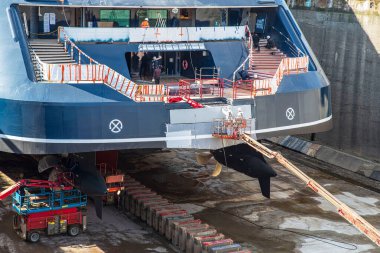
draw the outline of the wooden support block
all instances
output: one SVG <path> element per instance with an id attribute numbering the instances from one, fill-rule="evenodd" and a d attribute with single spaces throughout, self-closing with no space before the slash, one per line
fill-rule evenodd
<path id="1" fill-rule="evenodd" d="M 149 201 L 145 201 L 147 202 L 142 203 L 140 210 L 141 213 L 140 216 L 143 221 L 147 221 L 147 212 L 148 208 L 158 206 L 170 205 L 169 204 L 168 200 L 162 198 L 158 198 L 161 196 L 157 196 L 157 198 L 157 199 L 152 199 Z"/>
<path id="2" fill-rule="evenodd" d="M 185 251 L 186 247 L 186 242 L 188 234 L 188 233 L 193 232 L 201 232 L 206 230 L 210 227 L 209 226 L 208 224 L 196 224 L 195 226 L 187 227 L 182 227 L 180 228 L 179 243 L 179 247 L 181 251 Z"/>
<path id="3" fill-rule="evenodd" d="M 179 241 L 181 229 L 183 227 L 190 227 L 195 226 L 201 224 L 201 220 L 197 219 L 197 220 L 179 221 L 173 222 L 172 225 L 172 243 L 174 246 L 178 246 L 179 245 Z"/>
<path id="4" fill-rule="evenodd" d="M 172 211 L 165 213 L 161 213 L 158 217 L 158 230 L 161 235 L 164 235 L 166 230 L 167 223 L 167 219 L 169 218 L 178 217 L 182 217 L 188 214 L 186 210 L 175 210 L 177 211 Z"/>
<path id="5" fill-rule="evenodd" d="M 222 234 L 221 233 L 210 236 L 198 236 L 194 237 L 194 245 L 193 252 L 196 253 L 201 253 L 202 251 L 202 243 L 205 242 L 209 242 L 222 240 L 226 237 Z"/>
<path id="6" fill-rule="evenodd" d="M 189 232 L 187 236 L 185 253 L 193 253 L 195 244 L 195 237 L 200 236 L 212 236 L 217 234 L 217 233 L 216 229 L 212 228 L 210 228 L 203 231 Z"/>
<path id="7" fill-rule="evenodd" d="M 211 253 L 225 253 L 233 251 L 238 251 L 242 249 L 241 245 L 237 244 L 232 244 L 230 245 L 216 246 L 211 248 L 209 251 Z"/>
<path id="8" fill-rule="evenodd" d="M 171 217 L 167 218 L 167 222 L 165 232 L 165 237 L 169 240 L 173 239 L 172 238 L 172 234 L 175 229 L 173 225 L 174 222 L 181 222 L 194 220 L 194 217 L 191 215 L 185 215 L 183 216 Z"/>
<path id="9" fill-rule="evenodd" d="M 231 239 L 224 239 L 222 240 L 206 242 L 203 242 L 202 245 L 202 253 L 209 253 L 212 248 L 220 246 L 232 245 L 233 244 L 233 240 Z"/>

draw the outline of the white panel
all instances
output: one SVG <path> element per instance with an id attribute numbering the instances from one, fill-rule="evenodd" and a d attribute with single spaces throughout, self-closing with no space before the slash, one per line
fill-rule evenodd
<path id="1" fill-rule="evenodd" d="M 167 132 L 166 134 L 167 140 L 167 148 L 190 148 L 192 144 L 192 140 L 191 131 L 179 131 L 177 132 Z M 177 139 L 174 137 L 182 137 L 182 139 Z M 171 140 L 170 137 L 173 137 Z"/>
<path id="2" fill-rule="evenodd" d="M 170 110 L 170 124 L 186 123 L 209 122 L 215 121 L 213 120 L 226 117 L 222 112 L 222 107 L 204 107 L 206 108 L 188 109 L 184 109 Z M 238 108 L 242 109 L 244 117 L 247 118 L 252 118 L 251 109 L 251 105 L 243 105 L 239 106 L 232 106 L 231 108 L 234 115 L 237 115 Z"/>
<path id="3" fill-rule="evenodd" d="M 202 50 L 206 50 L 204 43 L 172 43 L 170 44 L 140 44 L 138 50 L 143 52 L 150 51 L 189 51 L 196 50 L 200 51 Z"/>
<path id="4" fill-rule="evenodd" d="M 64 27 L 64 31 L 60 33 L 60 40 L 63 40 L 65 34 L 71 39 L 75 41 L 90 42 L 90 41 L 107 42 L 115 41 L 134 42 L 138 43 L 141 42 L 146 43 L 153 42 L 157 43 L 164 42 L 185 42 L 202 41 L 225 40 L 240 40 L 245 37 L 245 30 L 244 26 L 227 26 L 225 27 L 182 27 L 148 28 L 102 28 L 98 27 L 94 28 L 86 27 L 87 28 L 73 27 Z"/>

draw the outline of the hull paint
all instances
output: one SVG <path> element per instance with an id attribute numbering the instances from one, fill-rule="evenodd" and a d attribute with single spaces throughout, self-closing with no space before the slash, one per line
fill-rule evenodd
<path id="1" fill-rule="evenodd" d="M 159 102 L 137 103 L 102 84 L 82 84 L 42 83 L 36 82 L 25 32 L 16 7 L 11 7 L 12 3 L 29 4 L 37 4 L 37 1 L 5 1 L 0 1 L 0 9 L 8 15 L 0 15 L 0 23 L 3 29 L 0 35 L 0 151 L 29 154 L 42 154 L 65 153 L 142 148 L 187 148 L 210 149 L 219 148 L 225 145 L 233 145 L 236 141 L 227 141 L 223 143 L 219 140 L 212 138 L 212 122 L 199 122 L 195 118 L 193 122 L 176 122 L 172 116 L 190 108 L 187 104 L 166 104 Z M 276 95 L 259 96 L 254 99 L 235 100 L 231 103 L 235 108 L 244 107 L 253 123 L 251 133 L 256 138 L 297 133 L 307 133 L 325 131 L 331 128 L 330 88 L 329 83 L 297 25 L 293 23 L 292 34 L 310 57 L 316 70 L 305 74 L 284 76 Z M 244 59 L 246 55 L 243 49 L 236 46 L 236 41 L 230 42 L 205 42 L 206 47 L 214 57 L 215 63 L 228 70 L 235 69 Z M 236 6 L 243 5 L 260 7 L 265 6 L 251 1 L 243 0 L 236 2 Z M 113 5 L 134 3 L 126 1 L 107 1 Z M 200 5 L 207 6 L 207 1 L 191 1 Z M 215 109 L 205 106 L 209 113 L 215 113 Z M 217 1 L 215 5 L 221 6 L 228 1 Z M 177 6 L 192 4 L 182 0 Z M 74 4 L 80 1 L 66 1 L 65 4 Z M 54 5 L 57 1 L 43 2 Z M 292 16 L 281 15 L 283 20 Z M 239 55 L 239 60 L 233 59 L 234 55 Z M 219 54 L 223 50 L 230 53 Z"/>
<path id="2" fill-rule="evenodd" d="M 38 154 L 74 152 L 96 151 L 114 149 L 145 148 L 153 147 L 158 148 L 195 148 L 199 149 L 220 148 L 221 144 L 220 140 L 216 140 L 211 136 L 212 130 L 212 124 L 203 122 L 200 117 L 198 123 L 182 122 L 175 118 L 171 118 L 186 111 L 190 115 L 189 110 L 199 110 L 171 107 L 166 107 L 164 103 L 109 103 L 105 105 L 101 103 L 84 106 L 80 104 L 75 105 L 34 102 L 24 102 L 2 99 L 0 104 L 3 108 L 1 118 L 9 119 L 0 121 L 2 143 L 0 147 L 3 151 L 18 153 Z M 263 96 L 251 101 L 251 105 L 242 105 L 241 108 L 251 107 L 251 114 L 254 118 L 251 133 L 254 137 L 261 138 L 283 134 L 316 132 L 330 130 L 332 117 L 328 102 L 330 98 L 329 86 L 318 89 L 293 93 L 280 93 L 273 96 Z M 294 108 L 295 117 L 291 120 L 286 118 L 286 108 Z M 119 120 L 122 125 L 112 131 L 113 125 L 110 123 L 114 120 Z M 215 107 L 204 108 L 219 117 L 223 114 L 215 112 Z"/>

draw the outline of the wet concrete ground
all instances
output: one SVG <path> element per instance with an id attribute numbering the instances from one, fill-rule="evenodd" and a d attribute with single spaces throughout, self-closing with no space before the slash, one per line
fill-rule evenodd
<path id="1" fill-rule="evenodd" d="M 170 245 L 165 239 L 158 235 L 148 226 L 131 216 L 120 212 L 113 206 L 106 206 L 103 210 L 103 220 L 98 220 L 92 203 L 90 199 L 87 212 L 88 222 L 88 230 L 75 237 L 71 237 L 67 235 L 60 235 L 50 236 L 42 235 L 40 242 L 34 244 L 23 241 L 13 230 L 12 225 L 12 219 L 13 213 L 11 212 L 9 202 L 0 204 L 0 253 L 14 253 L 101 253 L 106 252 L 115 253 L 123 252 L 166 253 L 171 253 L 175 252 Z M 0 171 L 9 176 L 12 180 L 17 180 L 21 173 L 24 174 L 24 178 L 46 178 L 47 175 L 38 175 L 36 164 L 32 160 L 19 158 L 6 154 L 0 154 Z M 5 186 L 5 181 L 0 175 L 0 192 Z"/>
<path id="2" fill-rule="evenodd" d="M 290 174 L 276 162 L 269 161 L 278 174 L 272 181 L 272 192 L 271 199 L 266 199 L 261 195 L 257 180 L 249 178 L 231 169 L 224 169 L 218 178 L 209 177 L 213 169 L 212 160 L 206 168 L 195 163 L 195 152 L 191 150 L 142 150 L 121 152 L 119 164 L 120 168 L 129 173 L 144 184 L 173 202 L 180 204 L 196 216 L 237 242 L 256 252 L 300 252 L 304 253 L 315 252 L 380 252 L 373 243 L 337 214 L 332 206 L 310 190 L 299 180 Z M 97 220 L 90 205 L 88 231 L 74 238 L 66 236 L 43 237 L 40 243 L 36 245 L 24 242 L 13 233 L 11 226 L 11 212 L 4 208 L 0 208 L 0 252 L 142 252 L 174 252 L 165 239 L 137 220 L 110 207 L 105 208 L 103 221 Z M 296 165 L 339 198 L 362 215 L 376 227 L 380 229 L 380 194 L 362 187 L 352 182 L 314 169 L 319 165 L 308 166 L 303 163 L 303 155 L 280 149 L 285 156 L 297 161 Z M 1 169 L 14 177 L 29 164 L 20 166 L 16 162 Z M 36 176 L 30 171 L 28 177 Z M 4 167 L 4 161 L 0 161 L 0 166 Z"/>
<path id="3" fill-rule="evenodd" d="M 269 161 L 279 175 L 271 181 L 272 190 L 271 199 L 267 199 L 261 195 L 258 181 L 248 177 L 231 169 L 224 169 L 220 176 L 216 178 L 209 178 L 214 166 L 212 162 L 206 167 L 195 164 L 195 151 L 181 150 L 165 150 L 152 153 L 143 152 L 125 153 L 122 157 L 126 165 L 125 169 L 144 184 L 176 203 L 184 203 L 186 208 L 191 209 L 195 212 L 195 216 L 216 227 L 220 231 L 237 242 L 250 248 L 255 252 L 300 252 L 304 253 L 315 252 L 380 252 L 374 244 L 351 225 L 343 220 L 335 211 L 333 206 L 310 190 L 304 184 L 276 162 Z M 356 184 L 312 168 L 302 163 L 303 155 L 275 147 L 281 150 L 285 156 L 298 161 L 294 163 L 336 196 L 363 216 L 376 227 L 380 229 L 380 194 L 362 187 Z"/>

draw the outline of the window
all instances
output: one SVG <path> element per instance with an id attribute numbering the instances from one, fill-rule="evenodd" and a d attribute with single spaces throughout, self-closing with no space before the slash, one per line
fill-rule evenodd
<path id="1" fill-rule="evenodd" d="M 168 12 L 167 10 L 149 9 L 151 10 L 142 9 L 138 11 L 137 14 L 139 21 L 139 25 L 145 18 L 149 18 L 150 27 L 151 26 L 155 27 L 157 23 L 159 25 L 157 26 L 161 26 L 163 24 L 160 22 L 164 22 L 166 25 L 166 23 L 168 16 Z"/>
<path id="2" fill-rule="evenodd" d="M 167 10 L 148 10 L 147 14 L 149 19 L 158 19 L 160 18 L 167 19 Z"/>
<path id="3" fill-rule="evenodd" d="M 100 10 L 100 20 L 103 21 L 109 22 L 111 21 L 115 22 L 115 26 L 124 27 L 129 27 L 130 25 L 130 10 Z"/>

